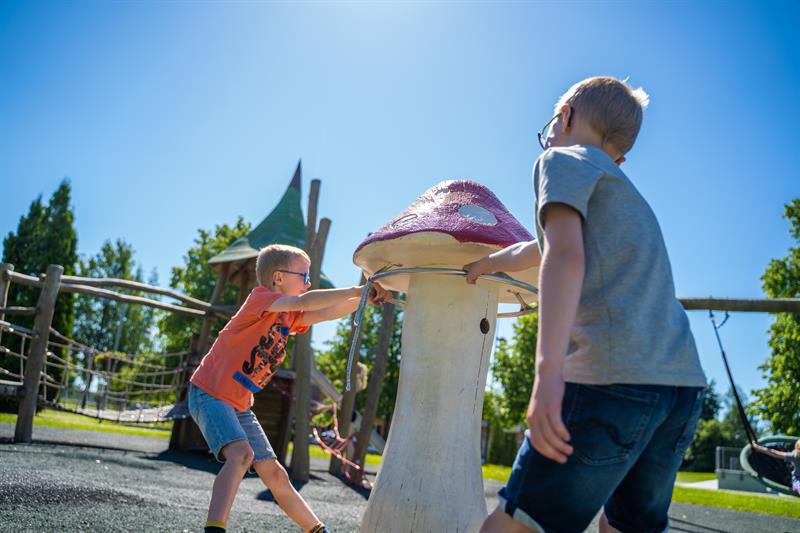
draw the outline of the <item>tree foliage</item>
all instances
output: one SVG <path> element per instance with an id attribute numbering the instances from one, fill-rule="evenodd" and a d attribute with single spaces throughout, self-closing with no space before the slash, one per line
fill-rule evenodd
<path id="1" fill-rule="evenodd" d="M 771 432 L 795 435 L 800 435 L 800 357 L 800 313 L 781 313 L 776 315 L 775 321 L 770 328 L 770 357 L 760 368 L 767 383 L 765 387 L 754 391 L 755 399 L 753 411 L 770 424 Z M 790 248 L 786 257 L 771 260 L 762 278 L 762 288 L 769 298 L 800 298 L 800 197 L 786 205 L 784 215 L 790 224 L 790 234 L 795 240 L 797 245 Z"/>
<path id="2" fill-rule="evenodd" d="M 344 390 L 346 378 L 346 369 L 351 339 L 351 317 L 346 317 L 338 321 L 334 337 L 325 342 L 325 348 L 315 352 L 315 360 L 317 367 L 340 391 Z M 376 416 L 387 422 L 391 420 L 396 399 L 400 364 L 402 321 L 402 310 L 396 307 L 394 324 L 387 361 L 386 372 Z M 369 305 L 364 315 L 359 356 L 361 361 L 371 373 L 375 358 L 375 353 L 382 319 L 379 307 Z M 355 409 L 363 412 L 366 394 L 358 394 L 356 398 Z M 355 380 L 355 368 L 351 379 Z"/>
<path id="3" fill-rule="evenodd" d="M 184 265 L 172 268 L 170 286 L 192 297 L 209 302 L 219 275 L 208 263 L 210 259 L 223 251 L 237 239 L 246 236 L 250 231 L 250 226 L 240 216 L 232 227 L 226 224 L 216 225 L 212 231 L 200 229 L 193 245 L 183 257 Z M 167 352 L 176 352 L 188 350 L 192 334 L 199 331 L 200 321 L 194 318 L 181 316 L 172 313 L 163 316 L 158 323 Z M 238 303 L 238 290 L 233 284 L 227 284 L 220 302 L 224 306 Z M 212 325 L 211 332 L 212 336 L 224 327 L 226 320 L 219 319 Z"/>
<path id="4" fill-rule="evenodd" d="M 525 416 L 529 402 L 534 378 L 536 347 L 538 331 L 538 312 L 519 318 L 513 326 L 513 334 L 511 344 L 504 338 L 498 338 L 491 366 L 492 377 L 497 387 L 494 410 L 495 422 L 504 428 L 509 429 L 525 423 Z"/>
<path id="5" fill-rule="evenodd" d="M 16 232 L 9 232 L 3 242 L 3 262 L 13 264 L 15 272 L 36 275 L 46 272 L 48 265 L 57 264 L 64 268 L 63 275 L 74 275 L 77 261 L 77 237 L 74 227 L 74 215 L 71 203 L 71 188 L 69 180 L 64 179 L 51 197 L 48 204 L 44 206 L 40 195 L 31 203 L 28 213 L 20 218 Z M 72 332 L 74 317 L 74 294 L 61 292 L 57 297 L 51 326 L 68 337 Z M 6 304 L 12 306 L 36 307 L 41 289 L 11 283 Z M 11 317 L 14 323 L 23 327 L 32 328 L 35 317 L 20 315 Z M 12 350 L 17 351 L 20 347 L 16 337 L 12 337 L 3 343 Z M 49 368 L 49 375 L 56 380 L 61 380 L 62 370 L 58 368 Z M 17 363 L 16 357 L 12 361 L 9 357 L 0 357 L 0 363 L 5 368 Z M 57 355 L 65 357 L 64 349 L 54 349 Z M 49 397 L 53 389 L 48 389 Z"/>
<path id="6" fill-rule="evenodd" d="M 80 295 L 76 298 L 75 311 L 76 317 L 73 338 L 100 351 L 111 351 L 122 352 L 133 355 L 156 349 L 155 335 L 156 310 L 148 307 L 122 303 L 98 297 Z M 79 275 L 86 277 L 101 278 L 117 278 L 143 282 L 143 268 L 136 263 L 132 246 L 119 238 L 116 242 L 106 241 L 96 255 L 79 262 Z M 135 296 L 155 297 L 136 291 L 117 290 Z M 148 282 L 157 285 L 157 278 L 154 271 Z"/>
<path id="7" fill-rule="evenodd" d="M 44 205 L 40 195 L 32 202 L 27 215 L 21 216 L 16 232 L 9 232 L 3 243 L 3 262 L 13 264 L 15 272 L 34 275 L 45 273 L 48 265 L 55 264 L 63 266 L 65 275 L 74 275 L 77 261 L 77 237 L 74 227 L 74 213 L 71 204 L 71 188 L 69 180 L 64 179 L 51 197 L 48 205 Z M 74 299 L 72 294 L 60 293 L 57 299 L 52 326 L 62 334 L 71 335 L 74 317 L 73 309 Z M 36 306 L 41 289 L 12 284 L 9 291 L 8 304 L 22 306 Z M 21 325 L 31 327 L 34 318 L 21 316 L 14 320 Z"/>

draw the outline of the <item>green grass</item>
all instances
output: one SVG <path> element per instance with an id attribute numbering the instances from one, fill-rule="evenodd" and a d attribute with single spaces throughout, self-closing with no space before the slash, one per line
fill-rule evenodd
<path id="1" fill-rule="evenodd" d="M 716 474 L 712 472 L 686 472 L 682 471 L 678 472 L 676 481 L 682 483 L 692 483 L 706 481 L 716 479 Z"/>
<path id="2" fill-rule="evenodd" d="M 330 458 L 330 454 L 326 453 L 319 445 L 309 445 L 309 453 L 310 457 L 323 459 Z M 379 465 L 381 461 L 381 455 L 373 454 L 368 453 L 365 459 L 366 465 Z M 287 449 L 287 455 L 291 455 L 293 448 L 293 443 L 290 442 Z"/>
<path id="3" fill-rule="evenodd" d="M 34 425 L 112 433 L 169 439 L 172 426 L 171 422 L 152 424 L 122 424 L 106 421 L 102 421 L 92 418 L 72 413 L 54 410 L 46 409 L 34 416 Z M 0 413 L 0 422 L 5 423 L 16 424 L 17 414 Z"/>
<path id="4" fill-rule="evenodd" d="M 787 516 L 791 518 L 800 519 L 800 498 L 792 497 L 782 497 L 724 490 L 712 490 L 683 487 L 675 487 L 673 493 L 673 501 L 683 503 L 759 513 L 769 515 Z"/>
<path id="5" fill-rule="evenodd" d="M 486 479 L 503 482 L 507 481 L 510 476 L 511 471 L 511 467 L 499 465 L 487 464 L 482 465 L 483 478 Z"/>

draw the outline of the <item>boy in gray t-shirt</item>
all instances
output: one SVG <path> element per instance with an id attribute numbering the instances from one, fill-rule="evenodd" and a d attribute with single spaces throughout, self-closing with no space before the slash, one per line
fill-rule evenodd
<path id="1" fill-rule="evenodd" d="M 692 438 L 702 405 L 705 379 L 685 312 L 675 296 L 670 264 L 659 225 L 649 205 L 619 167 L 634 144 L 647 102 L 647 94 L 613 78 L 598 77 L 580 81 L 563 95 L 539 139 L 545 151 L 533 168 L 537 241 L 517 244 L 465 266 L 469 283 L 485 272 L 513 272 L 540 265 L 539 324 L 535 375 L 527 419 L 529 428 L 507 484 L 500 492 L 501 505 L 488 518 L 481 531 L 583 531 L 602 507 L 601 531 L 664 531 L 676 472 Z"/>

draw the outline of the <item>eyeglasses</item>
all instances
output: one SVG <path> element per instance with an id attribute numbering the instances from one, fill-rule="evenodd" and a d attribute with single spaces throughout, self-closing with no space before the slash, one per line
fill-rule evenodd
<path id="1" fill-rule="evenodd" d="M 304 284 L 308 284 L 307 285 L 311 283 L 310 278 L 310 273 L 308 272 L 302 273 L 304 272 L 299 272 L 284 270 L 280 270 L 280 269 L 275 271 L 280 272 L 291 274 L 302 276 L 303 276 L 303 280 Z"/>
<path id="2" fill-rule="evenodd" d="M 561 113 L 559 112 L 550 119 L 544 126 L 541 131 L 537 133 L 539 143 L 542 149 L 546 149 L 546 141 L 550 135 L 550 131 L 554 122 L 561 116 Z M 570 107 L 570 113 L 567 126 L 570 128 L 574 114 L 574 108 Z"/>

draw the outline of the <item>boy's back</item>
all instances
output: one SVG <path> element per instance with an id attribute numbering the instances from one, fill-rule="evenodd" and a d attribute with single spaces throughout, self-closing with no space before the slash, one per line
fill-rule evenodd
<path id="1" fill-rule="evenodd" d="M 685 312 L 676 297 L 670 264 L 660 227 L 651 208 L 628 178 L 603 150 L 593 146 L 550 148 L 536 162 L 533 170 L 534 190 L 537 196 L 536 231 L 541 248 L 545 242 L 541 214 L 548 203 L 566 204 L 579 212 L 583 220 L 585 271 L 580 299 L 564 366 L 564 381 L 588 384 L 626 383 L 689 386 L 705 386 L 705 379 Z"/>

